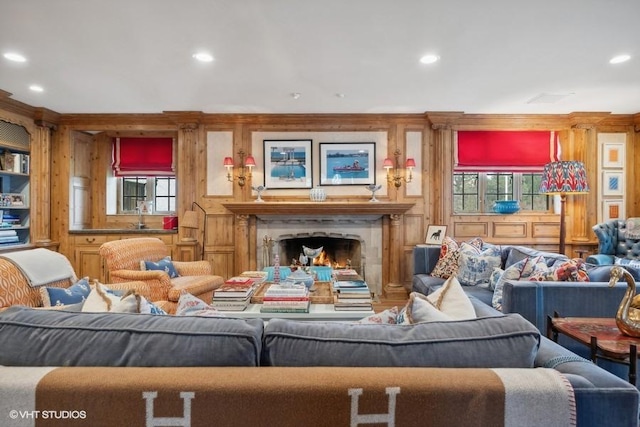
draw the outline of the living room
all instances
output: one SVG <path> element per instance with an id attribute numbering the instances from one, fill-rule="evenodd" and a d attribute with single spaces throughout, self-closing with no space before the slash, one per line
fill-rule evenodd
<path id="1" fill-rule="evenodd" d="M 640 108 L 637 75 L 638 4 L 626 0 L 613 7 L 575 1 L 560 5 L 553 2 L 515 7 L 508 1 L 495 1 L 494 7 L 467 2 L 409 2 L 398 6 L 381 2 L 257 2 L 197 1 L 190 7 L 172 2 L 88 6 L 67 2 L 54 6 L 40 0 L 10 6 L 0 19 L 0 54 L 21 53 L 27 60 L 17 63 L 0 56 L 0 143 L 6 151 L 29 154 L 28 195 L 15 202 L 25 225 L 18 242 L 1 246 L 0 252 L 46 247 L 66 256 L 77 274 L 109 283 L 110 274 L 99 251 L 104 243 L 132 237 L 159 237 L 176 261 L 207 261 L 216 275 L 227 278 L 274 264 L 270 244 L 308 236 L 337 237 L 358 243 L 358 262 L 377 297 L 406 302 L 414 276 L 414 249 L 427 241 L 432 226 L 460 242 L 478 238 L 495 245 L 520 245 L 582 259 L 598 252 L 598 240 L 591 227 L 608 220 L 640 216 L 637 167 L 640 157 Z M 538 194 L 525 179 L 538 184 L 546 164 L 557 160 L 582 162 L 590 190 L 565 196 Z M 154 160 L 159 141 L 169 141 L 170 155 L 162 172 L 136 175 L 117 168 L 114 155 L 131 140 L 151 145 L 141 149 L 143 160 Z M 273 154 L 284 148 L 303 153 L 304 179 L 279 173 Z M 497 152 L 475 146 L 476 165 L 462 165 L 463 141 L 479 136 L 505 136 Z M 345 157 L 355 150 L 368 153 L 366 175 L 351 178 L 347 163 L 331 167 L 333 149 Z M 139 180 L 142 176 L 169 182 L 169 194 L 137 193 L 131 188 L 150 188 L 151 179 Z M 517 213 L 497 213 L 492 204 L 505 199 L 520 201 Z M 609 59 L 624 52 L 632 56 L 626 63 L 610 64 Z M 214 57 L 201 63 L 190 56 L 204 49 Z M 28 149 L 15 149 L 14 140 L 26 137 Z M 513 154 L 506 167 L 498 160 L 505 151 Z M 547 160 L 531 165 L 526 161 L 542 153 Z M 436 54 L 434 63 L 419 62 L 426 53 Z M 27 88 L 31 84 L 43 85 L 39 93 Z"/>

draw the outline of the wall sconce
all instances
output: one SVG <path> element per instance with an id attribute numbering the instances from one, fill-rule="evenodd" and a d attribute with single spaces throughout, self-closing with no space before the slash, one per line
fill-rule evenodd
<path id="1" fill-rule="evenodd" d="M 407 171 L 406 175 L 402 176 L 399 164 L 399 158 L 401 154 L 400 150 L 396 149 L 393 155 L 395 159 L 387 158 L 384 161 L 383 166 L 387 171 L 387 180 L 389 183 L 393 183 L 396 188 L 401 187 L 403 181 L 409 184 L 412 180 L 412 171 L 416 164 L 414 158 L 407 158 L 404 166 Z"/>
<path id="2" fill-rule="evenodd" d="M 251 178 L 252 174 L 252 168 L 256 166 L 254 157 L 245 153 L 244 150 L 239 150 L 238 154 L 240 157 L 240 164 L 238 167 L 238 171 L 237 176 L 234 178 L 232 169 L 234 168 L 234 161 L 232 157 L 225 157 L 223 162 L 223 166 L 227 169 L 227 178 L 229 182 L 233 182 L 236 177 L 238 179 L 238 184 L 240 187 L 244 187 L 246 180 Z"/>
<path id="3" fill-rule="evenodd" d="M 196 230 L 200 228 L 198 219 L 198 215 L 194 208 L 194 207 L 198 207 L 203 213 L 204 217 L 203 234 L 203 238 L 201 254 L 201 259 L 204 260 L 204 253 L 206 234 L 206 211 L 197 202 L 193 202 L 192 205 L 191 210 L 185 210 L 183 217 L 180 221 L 180 227 L 189 230 Z M 185 241 L 198 242 L 198 238 L 190 235 L 184 239 Z"/>

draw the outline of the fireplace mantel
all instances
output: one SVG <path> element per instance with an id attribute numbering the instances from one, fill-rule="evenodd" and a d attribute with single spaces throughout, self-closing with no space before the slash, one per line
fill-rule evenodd
<path id="1" fill-rule="evenodd" d="M 240 202 L 238 203 L 223 203 L 224 207 L 234 213 L 240 215 L 304 215 L 306 216 L 315 215 L 402 215 L 414 206 L 414 203 L 374 202 L 267 202 L 260 203 L 252 202 Z"/>

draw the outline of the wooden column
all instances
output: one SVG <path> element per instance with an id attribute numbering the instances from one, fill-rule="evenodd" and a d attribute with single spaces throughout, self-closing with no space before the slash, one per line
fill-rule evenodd
<path id="1" fill-rule="evenodd" d="M 30 214 L 30 220 L 31 236 L 35 245 L 39 247 L 45 247 L 57 250 L 59 243 L 51 240 L 51 194 L 52 190 L 51 151 L 52 130 L 56 130 L 56 125 L 44 118 L 47 112 L 39 109 L 36 113 L 36 129 L 32 139 L 31 149 L 30 182 L 31 187 Z"/>
<path id="2" fill-rule="evenodd" d="M 407 296 L 407 292 L 400 280 L 400 259 L 401 253 L 399 250 L 389 249 L 389 283 L 384 286 L 384 293 L 386 298 L 395 299 L 405 299 Z M 390 248 L 398 248 L 402 247 L 402 240 L 401 227 L 403 215 L 397 214 L 388 215 L 390 220 L 389 235 L 389 243 L 387 246 Z"/>
<path id="3" fill-rule="evenodd" d="M 248 270 L 250 266 L 249 259 L 249 221 L 250 215 L 244 214 L 237 214 L 235 218 L 236 222 L 235 233 L 235 260 L 236 264 L 234 271 L 240 272 Z"/>

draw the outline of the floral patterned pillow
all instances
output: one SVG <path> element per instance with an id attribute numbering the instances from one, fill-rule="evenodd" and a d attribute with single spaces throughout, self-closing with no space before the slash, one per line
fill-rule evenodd
<path id="1" fill-rule="evenodd" d="M 451 237 L 445 236 L 442 243 L 440 252 L 439 259 L 431 273 L 431 276 L 446 279 L 457 272 L 458 266 L 459 252 L 458 254 L 459 247 L 458 243 L 453 239 Z"/>
<path id="2" fill-rule="evenodd" d="M 560 281 L 567 281 L 580 282 L 589 281 L 589 277 L 586 268 L 585 262 L 580 258 L 575 258 L 554 266 L 553 279 L 551 280 Z"/>
<path id="3" fill-rule="evenodd" d="M 502 260 L 500 247 L 496 246 L 489 246 L 485 249 L 480 249 L 476 246 L 465 242 L 460 246 L 459 253 L 460 253 L 458 262 L 459 266 L 457 275 L 458 279 L 462 285 L 473 286 L 481 284 L 489 284 L 491 275 L 495 268 L 501 267 Z"/>
<path id="4" fill-rule="evenodd" d="M 536 270 L 537 266 L 541 264 L 546 266 L 543 256 L 539 256 L 537 257 L 531 257 L 523 259 L 519 261 L 507 268 L 505 270 L 500 279 L 496 285 L 492 299 L 492 306 L 498 310 L 502 311 L 502 300 L 504 284 L 507 280 L 529 280 L 532 273 Z"/>
<path id="5" fill-rule="evenodd" d="M 394 306 L 379 313 L 374 314 L 357 321 L 354 323 L 365 324 L 396 324 L 398 315 L 398 307 Z"/>

